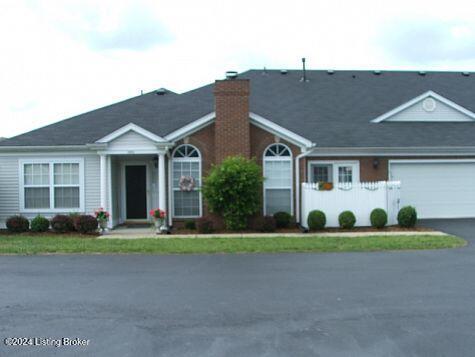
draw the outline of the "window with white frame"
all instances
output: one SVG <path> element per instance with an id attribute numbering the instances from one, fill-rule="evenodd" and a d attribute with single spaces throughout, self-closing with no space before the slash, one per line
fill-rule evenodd
<path id="1" fill-rule="evenodd" d="M 271 215 L 277 212 L 282 211 L 292 213 L 292 158 L 290 149 L 286 145 L 280 144 L 273 144 L 266 149 L 264 153 L 264 215 Z"/>
<path id="2" fill-rule="evenodd" d="M 309 164 L 309 181 L 313 183 L 322 182 L 328 182 L 336 184 L 342 184 L 355 183 L 359 180 L 358 167 L 358 162 L 337 162 L 339 161 L 332 162 L 310 161 Z"/>
<path id="3" fill-rule="evenodd" d="M 312 173 L 313 177 L 312 182 L 333 182 L 333 168 L 331 164 L 316 164 L 312 166 Z"/>
<path id="4" fill-rule="evenodd" d="M 66 161 L 53 160 L 49 161 L 21 161 L 20 165 L 21 173 L 21 206 L 23 210 L 62 211 L 82 210 L 81 204 L 83 191 L 81 175 L 82 167 L 82 161 Z"/>
<path id="5" fill-rule="evenodd" d="M 185 144 L 180 146 L 174 151 L 172 159 L 173 202 L 173 209 L 174 217 L 199 217 L 201 214 L 201 194 L 200 190 L 201 184 L 201 155 L 197 148 L 189 144 Z M 191 189 L 189 183 L 187 188 L 182 187 L 184 181 L 188 182 L 193 182 Z"/>

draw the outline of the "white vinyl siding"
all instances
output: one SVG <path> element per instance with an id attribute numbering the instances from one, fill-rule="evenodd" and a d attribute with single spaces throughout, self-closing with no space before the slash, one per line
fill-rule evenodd
<path id="1" fill-rule="evenodd" d="M 130 131 L 109 142 L 108 151 L 118 151 L 143 150 L 156 151 L 157 149 L 156 143 L 140 134 L 133 131 Z"/>
<path id="2" fill-rule="evenodd" d="M 418 102 L 386 119 L 386 121 L 399 122 L 411 122 L 415 121 L 424 122 L 446 122 L 450 121 L 457 122 L 471 121 L 474 120 L 467 115 L 446 104 L 435 98 L 429 97 L 435 101 L 435 109 L 432 111 L 426 111 L 423 106 L 424 100 Z"/>
<path id="3" fill-rule="evenodd" d="M 30 162 L 38 160 L 40 158 L 47 162 L 51 159 L 61 159 L 61 161 L 66 162 L 72 158 L 77 158 L 84 161 L 84 208 L 74 211 L 91 214 L 100 206 L 99 160 L 99 156 L 89 152 L 58 152 L 56 153 L 44 153 L 40 155 L 36 153 L 0 154 L 0 226 L 5 228 L 5 221 L 9 216 L 20 213 L 31 219 L 40 214 L 50 218 L 56 214 L 62 213 L 67 214 L 71 210 L 64 210 L 60 209 L 52 211 L 47 209 L 36 209 L 22 210 L 20 207 L 20 185 L 21 187 L 19 164 L 20 161 Z"/>

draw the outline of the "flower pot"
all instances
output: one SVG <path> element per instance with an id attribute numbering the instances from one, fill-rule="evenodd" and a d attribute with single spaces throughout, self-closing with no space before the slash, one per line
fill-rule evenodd
<path id="1" fill-rule="evenodd" d="M 100 220 L 99 223 L 100 232 L 101 234 L 105 234 L 107 227 L 107 221 L 105 220 Z"/>
<path id="2" fill-rule="evenodd" d="M 154 223 L 156 234 L 165 234 L 168 232 L 168 228 L 165 225 L 165 221 L 162 219 L 154 219 Z"/>

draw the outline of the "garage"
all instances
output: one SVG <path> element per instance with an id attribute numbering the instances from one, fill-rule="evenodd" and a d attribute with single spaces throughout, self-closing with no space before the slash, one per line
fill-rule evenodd
<path id="1" fill-rule="evenodd" d="M 401 207 L 405 205 L 415 205 L 419 218 L 454 218 L 475 217 L 475 161 L 461 160 L 442 161 L 438 160 L 429 160 L 411 161 L 395 160 L 389 162 L 389 176 L 391 180 L 401 180 Z"/>

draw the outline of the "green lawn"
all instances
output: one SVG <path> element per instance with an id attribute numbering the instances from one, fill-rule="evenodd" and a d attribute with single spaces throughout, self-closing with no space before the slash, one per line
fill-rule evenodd
<path id="1" fill-rule="evenodd" d="M 257 238 L 208 238 L 186 239 L 174 238 L 170 239 L 150 238 L 125 240 L 121 239 L 99 239 L 91 237 L 14 235 L 10 236 L 0 236 L 0 254 L 37 254 L 60 253 L 134 253 L 157 254 L 221 253 L 266 253 L 289 252 L 345 252 L 397 250 L 434 249 L 461 247 L 466 244 L 465 240 L 452 236 L 429 235 L 405 236 L 376 236 L 354 237 L 321 237 L 315 236 L 295 237 Z"/>

